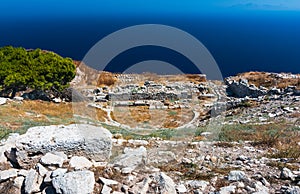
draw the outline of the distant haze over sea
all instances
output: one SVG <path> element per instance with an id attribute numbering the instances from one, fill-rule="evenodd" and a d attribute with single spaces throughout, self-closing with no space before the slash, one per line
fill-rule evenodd
<path id="1" fill-rule="evenodd" d="M 222 12 L 197 13 L 199 14 L 182 12 L 177 14 L 160 12 L 156 14 L 152 14 L 148 12 L 145 14 L 110 14 L 93 16 L 92 14 L 88 15 L 74 15 L 67 17 L 58 16 L 40 17 L 29 17 L 23 18 L 21 14 L 13 17 L 4 17 L 4 12 L 0 16 L 5 19 L 0 21 L 0 46 L 10 45 L 28 48 L 40 48 L 53 51 L 63 56 L 71 57 L 76 60 L 82 60 L 85 55 L 92 46 L 104 37 L 117 30 L 134 25 L 143 24 L 161 24 L 173 26 L 189 33 L 194 36 L 206 46 L 213 56 L 219 66 L 224 77 L 247 71 L 259 71 L 300 73 L 300 11 L 296 10 L 289 11 L 283 10 L 275 11 L 250 10 L 246 11 Z M 199 73 L 185 57 L 174 51 L 158 47 L 148 46 L 131 49 L 115 57 L 111 62 L 106 70 L 118 72 L 123 69 L 137 63 L 148 60 L 160 60 L 174 65 L 185 73 Z"/>

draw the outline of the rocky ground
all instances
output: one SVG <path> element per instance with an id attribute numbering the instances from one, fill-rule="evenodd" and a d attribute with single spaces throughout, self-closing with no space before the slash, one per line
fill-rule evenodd
<path id="1" fill-rule="evenodd" d="M 85 111 L 89 108 L 99 121 L 96 122 L 84 117 L 73 121 L 68 117 L 68 122 L 78 124 L 64 125 L 38 126 L 28 129 L 26 133 L 21 135 L 13 133 L 1 141 L 0 150 L 0 193 L 61 193 L 65 194 L 100 193 L 215 193 L 282 193 L 293 194 L 300 193 L 300 132 L 300 119 L 299 75 L 285 74 L 253 73 L 227 78 L 225 84 L 217 81 L 206 81 L 202 76 L 194 83 L 195 75 L 167 82 L 164 77 L 155 77 L 156 81 L 145 81 L 143 76 L 119 75 L 121 84 L 116 87 L 109 86 L 84 90 L 84 96 L 90 100 L 82 106 L 76 106 L 78 113 L 88 116 Z M 67 115 L 72 109 L 60 99 L 54 107 L 51 103 L 44 107 L 55 111 L 43 110 L 38 114 L 33 109 L 44 104 L 36 105 L 17 97 L 13 100 L 0 98 L 0 116 L 12 124 L 16 122 L 3 112 L 13 109 L 10 113 L 13 117 L 43 119 L 44 123 L 55 120 L 56 115 L 63 106 L 61 113 Z M 149 125 L 156 126 L 144 134 L 140 134 L 137 127 Z M 274 85 L 274 79 L 281 80 L 280 85 Z M 150 74 L 146 79 L 154 78 Z M 21 107 L 28 107 L 24 111 Z M 1 125 L 6 123 L 1 120 Z M 58 123 L 66 121 L 62 119 Z"/>
<path id="2" fill-rule="evenodd" d="M 87 125 L 72 125 L 66 126 L 33 127 L 25 135 L 11 134 L 7 140 L 2 142 L 1 155 L 0 189 L 1 193 L 120 193 L 248 193 L 299 193 L 300 189 L 297 185 L 300 178 L 299 163 L 291 158 L 271 158 L 267 155 L 277 151 L 273 148 L 259 149 L 249 142 L 238 143 L 233 141 L 229 143 L 205 141 L 196 142 L 184 141 L 164 141 L 154 138 L 147 140 L 129 140 L 117 139 L 104 128 Z M 40 135 L 46 130 L 47 135 Z M 83 129 L 89 132 L 82 133 Z"/>

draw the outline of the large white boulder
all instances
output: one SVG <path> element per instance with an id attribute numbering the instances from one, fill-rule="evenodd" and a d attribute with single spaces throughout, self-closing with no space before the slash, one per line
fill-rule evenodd
<path id="1" fill-rule="evenodd" d="M 112 135 L 107 129 L 90 125 L 84 124 L 73 124 L 66 126 L 60 125 L 31 127 L 24 135 L 19 136 L 16 142 L 16 158 L 19 165 L 23 168 L 28 169 L 34 166 L 40 159 L 44 155 L 49 152 L 61 151 L 68 155 L 72 155 L 83 156 L 89 159 L 94 159 L 92 160 L 103 162 L 108 160 L 111 154 L 112 142 Z"/>

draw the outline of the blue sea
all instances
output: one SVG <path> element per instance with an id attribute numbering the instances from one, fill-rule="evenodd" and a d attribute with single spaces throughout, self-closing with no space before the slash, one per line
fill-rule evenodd
<path id="1" fill-rule="evenodd" d="M 300 73 L 300 11 L 267 11 L 261 12 L 257 11 L 250 14 L 247 12 L 243 13 L 205 14 L 163 14 L 153 15 L 149 14 L 136 16 L 116 16 L 98 17 L 88 16 L 33 18 L 29 19 L 15 18 L 0 20 L 0 46 L 10 45 L 28 48 L 40 48 L 53 51 L 63 56 L 72 58 L 76 60 L 82 60 L 85 55 L 93 45 L 104 37 L 117 30 L 134 25 L 143 24 L 160 24 L 172 26 L 187 32 L 203 43 L 215 59 L 224 77 L 247 71 L 289 72 L 294 73 Z M 130 49 L 120 54 L 113 59 L 105 70 L 117 72 L 121 72 L 128 67 L 136 63 L 147 60 L 158 60 L 167 62 L 175 66 L 185 73 L 199 73 L 198 71 L 188 59 L 175 51 L 160 47 L 148 46 Z"/>

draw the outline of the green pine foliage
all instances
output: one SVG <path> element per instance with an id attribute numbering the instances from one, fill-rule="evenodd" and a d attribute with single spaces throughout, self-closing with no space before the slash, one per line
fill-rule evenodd
<path id="1" fill-rule="evenodd" d="M 52 90 L 57 91 L 61 91 L 69 86 L 69 82 L 75 77 L 76 68 L 71 58 L 64 58 L 55 53 L 46 51 L 42 51 L 41 49 L 29 50 L 19 47 L 20 48 L 15 48 L 11 46 L 7 46 L 0 48 L 0 90 L 11 90 L 14 94 L 18 91 L 25 90 L 29 88 L 37 90 L 49 91 Z"/>

